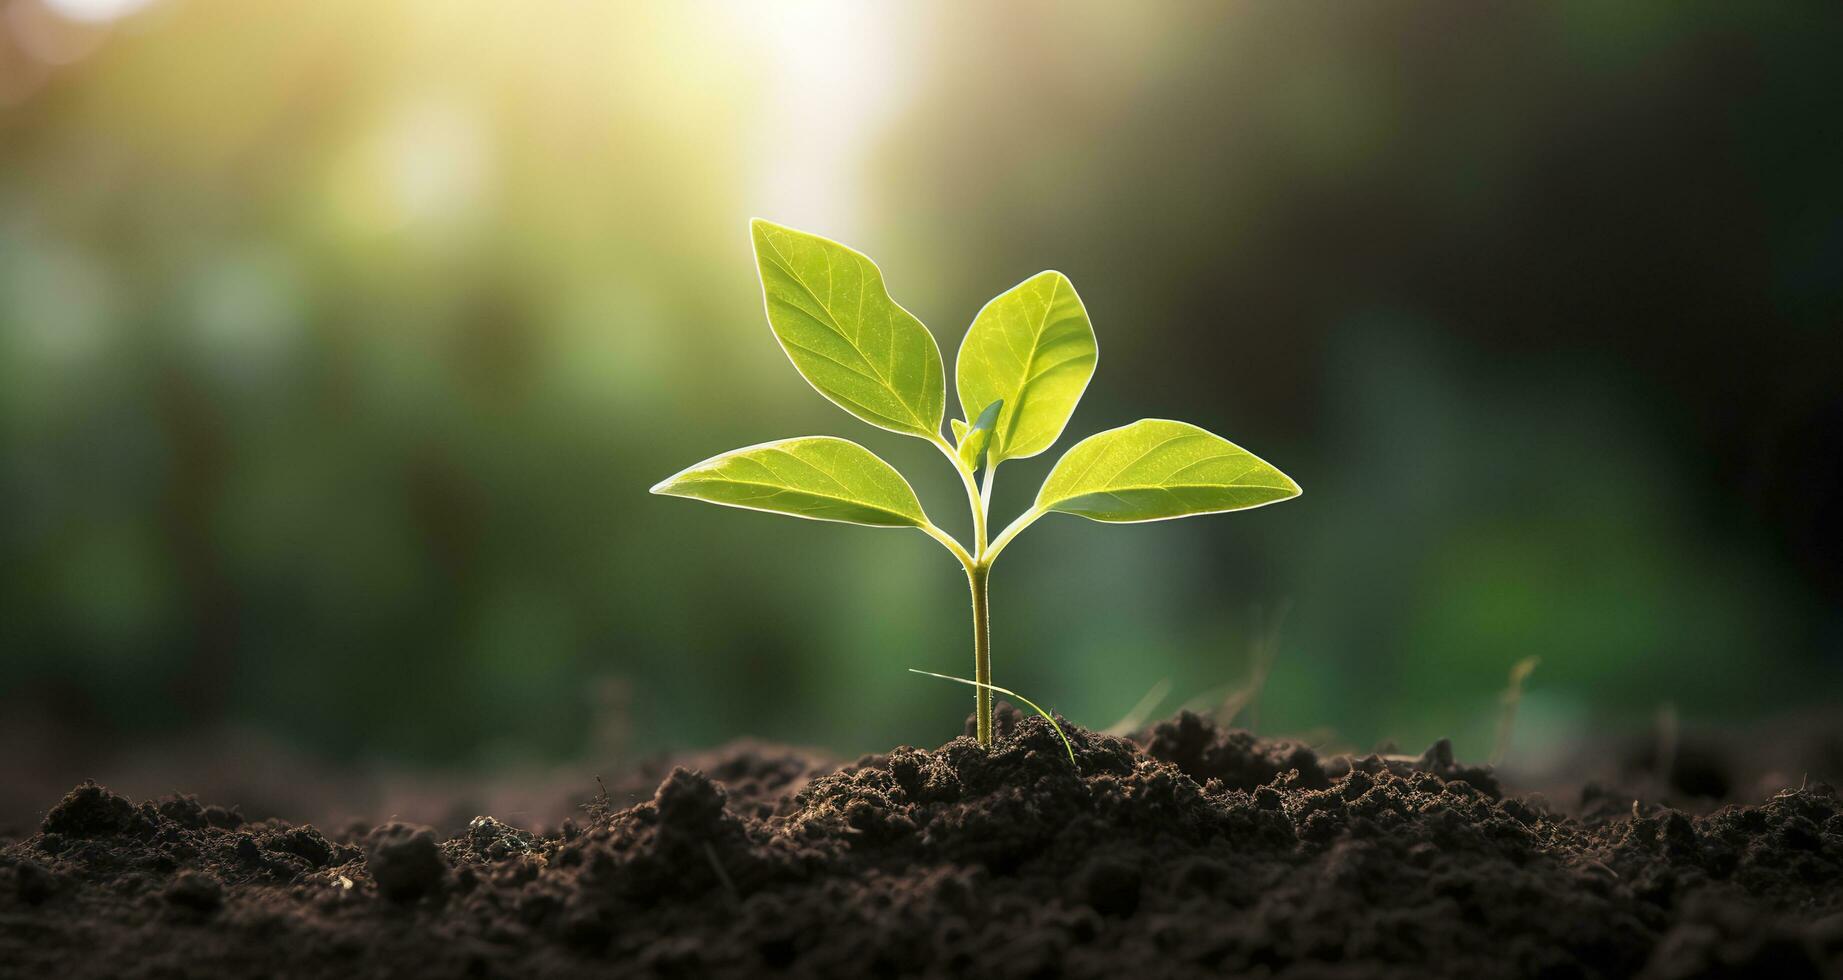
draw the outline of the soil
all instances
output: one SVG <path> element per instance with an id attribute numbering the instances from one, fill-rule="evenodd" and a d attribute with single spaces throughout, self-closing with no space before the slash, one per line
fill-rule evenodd
<path id="1" fill-rule="evenodd" d="M 1843 804 L 1830 786 L 1813 782 L 1758 801 L 1690 814 L 1591 785 L 1563 812 L 1541 798 L 1506 795 L 1489 770 L 1459 764 L 1442 742 L 1420 756 L 1323 757 L 1301 744 L 1255 738 L 1187 713 L 1126 740 L 1066 726 L 1078 760 L 1073 767 L 1049 725 L 1005 709 L 990 753 L 963 736 L 931 751 L 906 747 L 841 766 L 793 751 L 748 744 L 663 773 L 648 800 L 618 809 L 604 796 L 556 828 L 523 829 L 483 815 L 453 837 L 401 822 L 333 829 L 259 820 L 182 795 L 137 804 L 92 783 L 78 786 L 46 813 L 40 829 L 0 849 L 0 975 L 11 977 L 1124 977 L 1843 977 Z"/>

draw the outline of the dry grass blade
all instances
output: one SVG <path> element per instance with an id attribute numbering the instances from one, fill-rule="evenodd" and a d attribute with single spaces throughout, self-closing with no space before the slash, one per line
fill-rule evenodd
<path id="1" fill-rule="evenodd" d="M 960 683 L 1016 698 L 1029 707 L 1051 724 L 1064 746 L 1072 765 L 1076 764 L 1072 746 L 1062 728 L 1047 711 L 1029 699 L 1011 690 L 969 679 L 911 668 L 910 672 Z"/>
<path id="2" fill-rule="evenodd" d="M 1104 734 L 1116 736 L 1125 736 L 1139 729 L 1163 701 L 1172 686 L 1169 678 L 1164 678 L 1155 683 L 1134 707 L 1112 725 L 1102 730 Z"/>
<path id="3" fill-rule="evenodd" d="M 1508 754 L 1516 712 L 1522 696 L 1523 687 L 1528 678 L 1540 661 L 1539 656 L 1529 656 L 1517 662 L 1510 671 L 1507 687 L 1501 697 L 1501 706 L 1494 749 L 1489 763 L 1493 766 L 1499 765 Z"/>

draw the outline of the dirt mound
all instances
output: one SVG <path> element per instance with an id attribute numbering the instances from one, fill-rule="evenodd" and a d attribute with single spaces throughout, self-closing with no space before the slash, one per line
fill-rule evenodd
<path id="1" fill-rule="evenodd" d="M 182 796 L 137 805 L 92 784 L 78 787 L 47 815 L 40 833 L 0 851 L 0 963 L 23 976 L 102 977 L 257 976 L 1066 977 L 1280 975 L 1301 977 L 1452 976 L 1837 976 L 1843 968 L 1843 804 L 1820 784 L 1698 818 L 1633 802 L 1620 815 L 1576 819 L 1501 793 L 1485 771 L 1459 766 L 1438 744 L 1424 756 L 1321 759 L 1303 745 L 1264 741 L 1185 715 L 1128 741 L 1069 727 L 1076 766 L 1046 723 L 1003 711 L 992 752 L 960 737 L 936 750 L 903 748 L 821 774 L 786 751 L 755 746 L 668 773 L 648 801 L 623 809 L 602 806 L 540 834 L 482 817 L 451 840 L 403 823 L 325 833 L 276 821 L 254 823 Z M 709 771 L 738 780 L 737 798 Z"/>

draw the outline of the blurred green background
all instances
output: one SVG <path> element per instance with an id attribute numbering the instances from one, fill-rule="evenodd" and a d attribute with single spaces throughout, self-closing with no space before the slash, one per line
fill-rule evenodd
<path id="1" fill-rule="evenodd" d="M 1165 710 L 1245 681 L 1262 631 L 1284 609 L 1258 726 L 1356 745 L 1454 736 L 1463 755 L 1487 754 L 1509 666 L 1538 654 L 1517 736 L 1534 758 L 1597 732 L 1645 726 L 1664 703 L 1689 720 L 1738 720 L 1837 704 L 1843 660 L 1838 502 L 1843 421 L 1843 10 L 1834 4 L 1337 4 L 458 3 L 453 0 L 0 0 L 0 713 L 95 743 L 149 745 L 203 731 L 260 731 L 317 756 L 470 767 L 708 745 L 747 735 L 863 752 L 957 734 L 972 697 L 903 668 L 971 672 L 965 580 L 923 535 L 790 521 L 646 495 L 657 479 L 716 452 L 784 436 L 831 433 L 860 441 L 902 468 L 944 527 L 965 529 L 961 489 L 934 449 L 860 424 L 814 394 L 780 354 L 763 318 L 745 222 L 753 214 L 841 239 L 873 256 L 949 357 L 984 300 L 1045 267 L 1065 270 L 1083 292 L 1103 353 L 1069 437 L 1152 415 L 1195 421 L 1274 461 L 1307 488 L 1301 501 L 1232 517 L 1121 527 L 1054 517 L 1022 537 L 994 576 L 996 678 L 1088 726 L 1107 726 L 1167 678 Z M 1019 511 L 1060 450 L 1004 468 L 995 513 Z"/>

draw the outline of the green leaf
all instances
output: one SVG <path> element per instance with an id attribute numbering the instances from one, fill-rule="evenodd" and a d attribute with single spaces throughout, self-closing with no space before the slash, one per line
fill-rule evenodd
<path id="1" fill-rule="evenodd" d="M 1287 476 L 1254 455 L 1199 427 L 1178 421 L 1150 419 L 1093 435 L 1071 448 L 1051 471 L 1038 495 L 1037 510 L 1068 513 L 1103 522 L 1141 522 L 1251 508 L 1297 496 L 1301 489 Z"/>
<path id="2" fill-rule="evenodd" d="M 949 424 L 952 430 L 956 447 L 962 443 L 969 428 L 968 424 L 963 420 L 955 418 L 949 420 Z"/>
<path id="3" fill-rule="evenodd" d="M 971 470 L 977 471 L 986 465 L 987 452 L 998 416 L 1002 409 L 1003 399 L 990 404 L 981 412 L 970 428 L 962 426 L 956 427 L 958 442 L 957 453 L 962 462 Z"/>
<path id="4" fill-rule="evenodd" d="M 1069 280 L 1059 272 L 1047 271 L 1031 277 L 990 301 L 977 315 L 959 350 L 956 371 L 957 394 L 968 419 L 980 408 L 1002 399 L 1005 404 L 988 451 L 993 466 L 1006 459 L 1034 456 L 1049 448 L 1060 436 L 1094 373 L 1098 351 L 1093 329 L 1083 305 Z"/>
<path id="5" fill-rule="evenodd" d="M 804 378 L 824 396 L 871 425 L 933 441 L 938 440 L 945 402 L 945 383 L 939 347 L 925 325 L 889 297 L 880 270 L 867 256 L 827 239 L 756 219 L 751 226 L 769 322 L 782 347 Z"/>
<path id="6" fill-rule="evenodd" d="M 888 527 L 925 527 L 930 525 L 912 488 L 894 468 L 860 445 L 834 437 L 804 437 L 762 444 L 728 452 L 697 464 L 651 488 L 653 493 L 697 499 L 728 506 L 785 514 L 809 519 Z"/>

